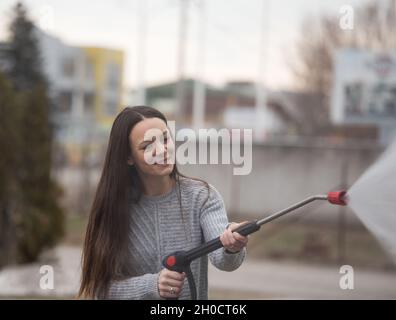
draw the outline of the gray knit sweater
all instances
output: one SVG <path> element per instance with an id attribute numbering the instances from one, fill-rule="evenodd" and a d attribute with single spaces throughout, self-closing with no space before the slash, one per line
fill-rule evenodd
<path id="1" fill-rule="evenodd" d="M 131 204 L 130 210 L 131 218 L 130 239 L 128 256 L 133 267 L 133 272 L 136 276 L 122 280 L 112 282 L 108 294 L 109 299 L 161 299 L 158 290 L 158 280 L 159 272 L 163 269 L 162 262 L 163 257 L 170 253 L 180 250 L 188 250 L 217 237 L 225 230 L 228 221 L 223 200 L 218 191 L 210 184 L 209 200 L 204 204 L 208 194 L 206 186 L 202 182 L 185 178 L 180 178 L 180 185 L 176 184 L 168 193 L 158 196 L 143 196 L 138 204 Z M 246 248 L 235 254 L 229 254 L 222 248 L 209 254 L 209 259 L 214 266 L 221 270 L 232 271 L 238 268 L 243 261 L 246 254 Z M 198 299 L 208 299 L 208 257 L 205 256 L 192 262 L 191 269 L 196 283 Z M 191 299 L 188 282 L 186 279 L 179 299 Z M 181 213 L 178 199 L 179 193 L 180 186 L 183 212 L 183 218 Z"/>

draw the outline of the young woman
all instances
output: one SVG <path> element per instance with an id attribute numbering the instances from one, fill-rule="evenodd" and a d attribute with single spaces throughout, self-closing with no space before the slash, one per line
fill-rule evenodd
<path id="1" fill-rule="evenodd" d="M 212 264 L 221 270 L 232 271 L 240 266 L 245 256 L 247 238 L 231 231 L 240 225 L 235 223 L 229 229 L 224 203 L 221 196 L 214 187 L 201 180 L 189 178 L 179 173 L 175 161 L 171 161 L 175 151 L 174 143 L 167 127 L 167 121 L 163 114 L 154 108 L 143 106 L 125 108 L 116 118 L 112 127 L 102 175 L 99 182 L 89 218 L 83 252 L 81 285 L 79 293 L 80 298 L 137 299 L 153 299 L 170 298 L 191 299 L 186 275 L 165 269 L 162 265 L 163 256 L 178 250 L 188 250 L 221 235 L 221 241 L 224 247 L 209 254 L 209 258 Z M 199 299 L 208 299 L 208 260 L 206 256 L 192 262 L 191 268 L 197 287 L 197 295 Z"/>

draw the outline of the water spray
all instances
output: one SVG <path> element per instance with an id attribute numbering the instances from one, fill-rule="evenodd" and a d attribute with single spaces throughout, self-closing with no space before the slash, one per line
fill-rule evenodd
<path id="1" fill-rule="evenodd" d="M 197 247 L 186 251 L 178 251 L 168 255 L 163 260 L 163 266 L 170 270 L 182 273 L 182 271 L 186 273 L 190 289 L 192 301 L 197 299 L 196 285 L 191 270 L 190 265 L 192 261 L 218 249 L 222 247 L 222 244 L 219 237 L 216 238 Z M 330 192 L 326 195 L 315 195 L 262 219 L 258 220 L 254 220 L 246 223 L 233 230 L 233 232 L 237 232 L 242 235 L 246 236 L 260 230 L 261 226 L 282 216 L 297 209 L 317 200 L 327 200 L 330 204 L 345 206 L 348 202 L 348 196 L 346 190 L 336 191 Z"/>

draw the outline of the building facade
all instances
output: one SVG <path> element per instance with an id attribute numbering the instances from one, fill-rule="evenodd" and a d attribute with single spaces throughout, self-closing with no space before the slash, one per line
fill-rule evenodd
<path id="1" fill-rule="evenodd" d="M 123 51 L 106 48 L 73 46 L 66 44 L 58 38 L 36 29 L 36 37 L 39 44 L 42 60 L 43 70 L 48 80 L 49 86 L 49 93 L 52 102 L 51 119 L 54 127 L 55 141 L 62 155 L 59 157 L 62 161 L 77 164 L 81 162 L 85 154 L 95 154 L 107 140 L 112 121 L 122 106 L 124 56 Z M 8 66 L 5 54 L 9 44 L 2 42 L 0 46 L 0 68 L 6 70 Z"/>

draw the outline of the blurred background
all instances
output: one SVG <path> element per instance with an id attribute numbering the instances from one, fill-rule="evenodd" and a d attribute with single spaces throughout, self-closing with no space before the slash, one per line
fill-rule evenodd
<path id="1" fill-rule="evenodd" d="M 233 175 L 234 164 L 203 164 L 179 166 L 181 173 L 204 179 L 214 185 L 222 194 L 231 220 L 236 221 L 263 217 L 312 195 L 352 185 L 391 142 L 396 130 L 396 1 L 287 0 L 115 0 L 91 1 L 1 0 L 0 8 L 0 298 L 74 298 L 78 288 L 81 247 L 93 195 L 100 175 L 112 122 L 118 112 L 128 105 L 147 104 L 159 109 L 171 120 L 176 120 L 176 128 L 253 129 L 252 173 L 245 175 Z M 247 262 L 232 274 L 209 269 L 210 299 L 357 299 L 396 298 L 395 264 L 351 209 L 314 203 L 296 213 L 267 225 L 258 233 L 250 237 Z M 347 264 L 354 268 L 355 290 L 340 290 L 340 267 Z M 54 267 L 54 290 L 40 289 L 40 268 L 43 264 Z"/>

